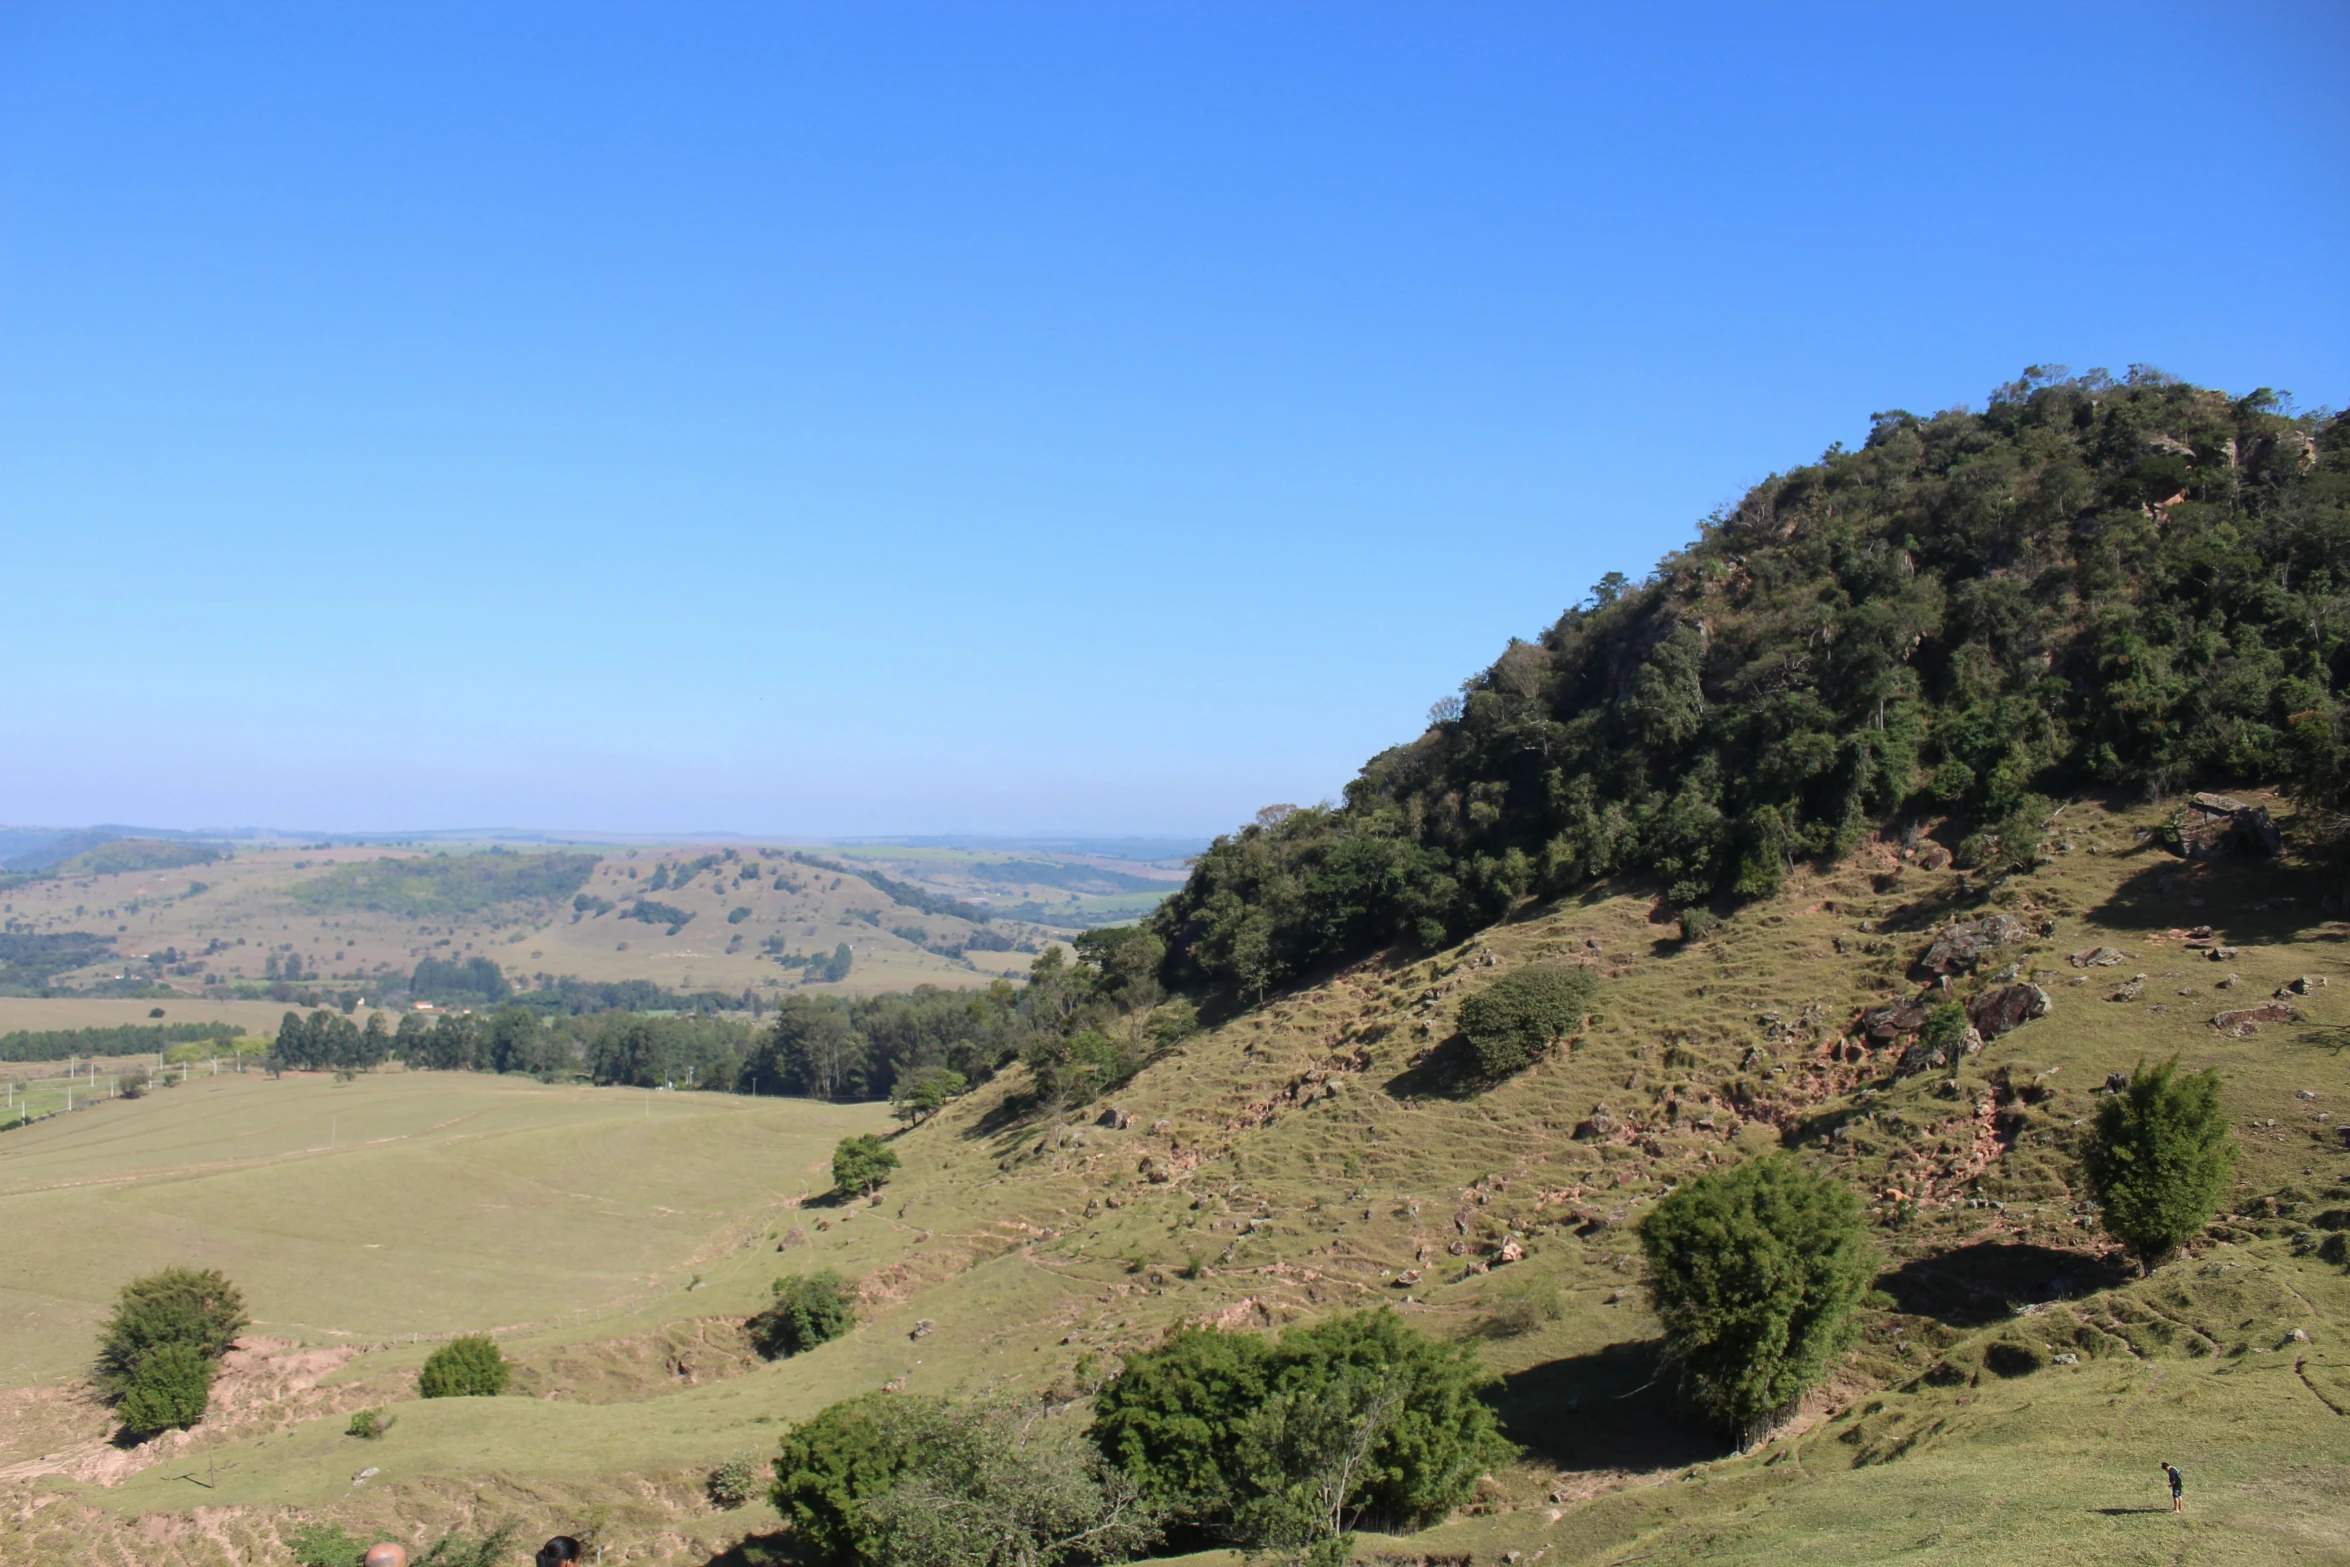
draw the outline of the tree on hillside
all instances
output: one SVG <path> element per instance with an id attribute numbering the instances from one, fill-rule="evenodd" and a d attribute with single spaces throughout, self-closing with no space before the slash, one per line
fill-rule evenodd
<path id="1" fill-rule="evenodd" d="M 119 1292 L 115 1312 L 101 1330 L 94 1377 L 103 1393 L 114 1401 L 126 1429 L 140 1438 L 195 1423 L 202 1418 L 217 1364 L 249 1321 L 241 1294 L 220 1271 L 171 1267 L 131 1282 Z"/>
<path id="2" fill-rule="evenodd" d="M 1478 1475 L 1511 1453 L 1479 1391 L 1488 1380 L 1468 1345 L 1441 1345 L 1387 1310 L 1366 1310 L 1289 1331 L 1276 1341 L 1250 1334 L 1187 1328 L 1156 1349 L 1133 1355 L 1096 1397 L 1094 1436 L 1107 1458 L 1125 1470 L 1190 1543 L 1222 1541 L 1251 1546 L 1311 1547 L 1361 1525 L 1407 1530 L 1437 1518 L 1467 1497 Z"/>
<path id="3" fill-rule="evenodd" d="M 1488 988 L 1463 1000 L 1459 1010 L 1459 1026 L 1486 1078 L 1499 1078 L 1530 1064 L 1555 1042 L 1581 1026 L 1597 986 L 1587 971 L 1580 969 L 1531 968 L 1513 971 Z"/>
<path id="4" fill-rule="evenodd" d="M 764 1358 L 775 1359 L 807 1352 L 849 1331 L 855 1325 L 855 1289 L 837 1270 L 825 1269 L 813 1274 L 779 1277 L 771 1285 L 772 1304 L 745 1324 L 755 1348 Z"/>
<path id="5" fill-rule="evenodd" d="M 926 1119 L 945 1106 L 949 1101 L 967 1091 L 968 1083 L 963 1074 L 945 1067 L 923 1067 L 900 1077 L 891 1089 L 892 1113 L 897 1120 L 910 1123 Z"/>
<path id="6" fill-rule="evenodd" d="M 1718 1425 L 1750 1446 L 1820 1381 L 1857 1332 L 1853 1313 L 1873 1274 L 1874 1262 L 1859 1201 L 1844 1184 L 1818 1177 L 1786 1155 L 1774 1155 L 1705 1174 L 1661 1201 L 1640 1225 L 1640 1239 L 1651 1270 L 1650 1292 L 1685 1394 Z"/>
<path id="7" fill-rule="evenodd" d="M 2204 1228 L 2230 1188 L 2237 1152 L 2219 1105 L 2220 1080 L 2212 1070 L 2179 1076 L 2175 1058 L 2150 1069 L 2141 1060 L 2126 1089 L 2106 1097 L 2080 1157 L 2086 1184 L 2101 1206 L 2103 1226 L 2129 1249 L 2143 1269 L 2150 1268 Z"/>
<path id="8" fill-rule="evenodd" d="M 218 1362 L 250 1320 L 241 1293 L 218 1269 L 197 1270 L 174 1266 L 133 1281 L 120 1290 L 114 1315 L 102 1326 L 95 1370 L 100 1387 L 117 1398 L 128 1390 L 132 1376 L 147 1358 L 167 1345 L 184 1345 L 208 1362 Z"/>
<path id="9" fill-rule="evenodd" d="M 878 1188 L 899 1165 L 897 1154 L 878 1136 L 867 1134 L 843 1139 L 837 1146 L 831 1163 L 836 1189 L 845 1194 L 861 1193 L 869 1194 Z"/>
<path id="10" fill-rule="evenodd" d="M 496 1396 L 504 1391 L 511 1375 L 510 1366 L 493 1340 L 484 1334 L 456 1337 L 438 1347 L 427 1358 L 419 1374 L 418 1391 L 421 1398 Z"/>
<path id="11" fill-rule="evenodd" d="M 1158 1516 L 1125 1472 L 1107 1464 L 1075 1422 L 994 1400 L 960 1405 L 918 1404 L 904 1430 L 910 1457 L 891 1485 L 858 1502 L 857 1521 L 864 1559 L 897 1567 L 1056 1567 L 1059 1563 L 1122 1562 L 1157 1541 Z"/>

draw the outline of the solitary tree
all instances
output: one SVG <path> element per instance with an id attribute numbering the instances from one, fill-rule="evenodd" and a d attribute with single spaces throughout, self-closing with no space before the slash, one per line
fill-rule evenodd
<path id="1" fill-rule="evenodd" d="M 778 1277 L 771 1286 L 774 1304 L 752 1317 L 746 1324 L 755 1348 L 769 1360 L 806 1352 L 848 1331 L 854 1324 L 855 1290 L 845 1278 L 834 1270 L 826 1269 L 814 1274 Z"/>
<path id="2" fill-rule="evenodd" d="M 1489 988 L 1466 999 L 1459 1009 L 1459 1025 L 1486 1077 L 1502 1077 L 1535 1061 L 1554 1041 L 1575 1030 L 1588 1010 L 1595 984 L 1583 970 L 1534 968 L 1514 971 Z"/>
<path id="3" fill-rule="evenodd" d="M 944 1067 L 926 1067 L 900 1078 L 891 1092 L 893 1116 L 902 1122 L 913 1123 L 933 1115 L 949 1101 L 968 1090 L 968 1082 L 963 1073 Z"/>
<path id="4" fill-rule="evenodd" d="M 1857 1332 L 1852 1316 L 1874 1267 L 1859 1202 L 1843 1184 L 1820 1178 L 1782 1154 L 1709 1173 L 1664 1199 L 1644 1220 L 1639 1235 L 1652 1272 L 1650 1288 L 1684 1392 L 1713 1420 L 1751 1446 L 1816 1383 Z"/>
<path id="5" fill-rule="evenodd" d="M 2126 1246 L 2144 1269 L 2153 1266 L 2207 1225 L 2231 1182 L 2236 1152 L 2218 1102 L 2219 1079 L 2211 1070 L 2180 1077 L 2176 1058 L 2150 1069 L 2141 1060 L 2126 1089 L 2107 1097 L 2080 1158 L 2087 1185 L 2101 1205 L 2104 1228 Z"/>
<path id="6" fill-rule="evenodd" d="M 495 1396 L 505 1391 L 511 1368 L 492 1339 L 479 1334 L 454 1338 L 434 1351 L 427 1359 L 419 1376 L 418 1391 L 421 1398 Z"/>
<path id="7" fill-rule="evenodd" d="M 878 1188 L 899 1165 L 898 1156 L 878 1136 L 867 1134 L 843 1139 L 837 1146 L 831 1163 L 836 1188 L 843 1193 L 869 1193 Z"/>
<path id="8" fill-rule="evenodd" d="M 167 1346 L 185 1346 L 207 1363 L 218 1361 L 249 1321 L 240 1291 L 219 1271 L 170 1267 L 132 1282 L 120 1291 L 115 1312 L 101 1330 L 96 1369 L 99 1386 L 117 1399 L 128 1394 L 140 1365 Z"/>

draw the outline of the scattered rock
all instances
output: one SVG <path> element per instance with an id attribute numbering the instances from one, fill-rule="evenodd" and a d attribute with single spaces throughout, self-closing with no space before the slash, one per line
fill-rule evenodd
<path id="1" fill-rule="evenodd" d="M 1419 1269 L 1407 1269 L 1398 1275 L 1393 1282 L 1394 1287 L 1412 1287 L 1420 1283 L 1423 1276 Z"/>
<path id="2" fill-rule="evenodd" d="M 2241 978 L 2237 973 L 2232 972 L 2215 983 L 2215 989 L 2226 990 L 2234 989 L 2242 983 Z"/>
<path id="3" fill-rule="evenodd" d="M 2117 966 L 2128 958 L 2129 954 L 2113 947 L 2101 945 L 2082 952 L 2071 954 L 2068 959 L 2072 966 L 2079 968 L 2108 967 Z"/>
<path id="4" fill-rule="evenodd" d="M 909 1333 L 909 1339 L 918 1340 L 929 1335 L 934 1331 L 934 1323 L 929 1319 L 919 1319 Z"/>
<path id="5" fill-rule="evenodd" d="M 1523 1259 L 1525 1255 L 1525 1249 L 1519 1238 L 1513 1235 L 1506 1237 L 1498 1251 L 1493 1254 L 1492 1261 L 1497 1265 L 1514 1263 Z"/>
<path id="6" fill-rule="evenodd" d="M 1917 862 L 1921 867 L 1929 871 L 1938 871 L 1950 863 L 1951 857 L 1948 851 L 1937 844 L 1930 844 L 1918 853 Z"/>
<path id="7" fill-rule="evenodd" d="M 2029 935 L 2020 920 L 2001 912 L 1972 921 L 1956 922 L 1940 931 L 1916 966 L 1926 976 L 1947 976 L 1973 971 L 1979 961 L 1993 949 L 2023 940 Z"/>
<path id="8" fill-rule="evenodd" d="M 2303 996 L 2309 994 L 2312 989 L 2325 983 L 2323 979 L 2314 979 L 2304 974 L 2289 981 L 2274 992 L 2275 997 L 2281 999 L 2287 996 Z"/>
<path id="9" fill-rule="evenodd" d="M 2114 1093 L 2127 1092 L 2131 1081 L 2130 1075 L 2118 1071 L 2109 1073 L 2101 1091 Z"/>
<path id="10" fill-rule="evenodd" d="M 2052 1355 L 2052 1364 L 2061 1365 L 2076 1365 L 2080 1362 L 2077 1352 L 2065 1351 Z"/>
<path id="11" fill-rule="evenodd" d="M 2313 1100 L 2317 1097 L 2316 1093 L 2305 1089 L 2297 1091 L 2296 1097 L 2304 1101 Z"/>
<path id="12" fill-rule="evenodd" d="M 2014 983 L 1982 992 L 1966 1004 L 1968 1019 L 1983 1041 L 1995 1040 L 2019 1027 L 2025 1022 L 2048 1015 L 2052 1009 L 2052 1002 L 2046 991 L 2034 984 Z"/>
<path id="13" fill-rule="evenodd" d="M 1150 1125 L 1149 1130 L 1151 1134 L 1162 1134 L 1170 1131 L 1173 1125 L 1171 1120 L 1162 1118 L 1154 1121 Z"/>
<path id="14" fill-rule="evenodd" d="M 1130 1114 L 1114 1107 L 1104 1109 L 1096 1119 L 1094 1124 L 1100 1127 L 1117 1130 L 1123 1130 L 1129 1127 L 1131 1120 Z"/>
<path id="15" fill-rule="evenodd" d="M 2128 1002 L 2136 1000 L 2143 992 L 2147 979 L 2146 973 L 2141 972 L 2122 985 L 2107 998 L 2111 1002 Z"/>
<path id="16" fill-rule="evenodd" d="M 2210 961 L 2217 962 L 2233 961 L 2238 955 L 2238 949 L 2230 946 L 2221 945 L 2210 948 L 2207 955 Z"/>
<path id="17" fill-rule="evenodd" d="M 2298 1010 L 2286 1003 L 2273 1001 L 2253 1007 L 2220 1012 L 2212 1018 L 2211 1026 L 2230 1037 L 2243 1038 L 2256 1032 L 2256 1025 L 2265 1022 L 2296 1022 L 2300 1017 Z"/>
<path id="18" fill-rule="evenodd" d="M 1608 1110 L 1603 1100 L 1595 1108 L 1591 1115 L 1575 1127 L 1573 1135 L 1576 1140 L 1587 1141 L 1603 1139 L 1612 1135 L 1617 1129 L 1618 1124 Z"/>

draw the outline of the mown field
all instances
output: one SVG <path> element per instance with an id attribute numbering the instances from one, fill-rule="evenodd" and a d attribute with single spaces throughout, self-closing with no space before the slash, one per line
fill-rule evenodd
<path id="1" fill-rule="evenodd" d="M 2350 1273 L 2315 1254 L 2311 1220 L 2350 1203 L 2350 963 L 2315 874 L 2291 860 L 2187 866 L 2144 837 L 2157 811 L 2067 806 L 2053 863 L 1983 899 L 1889 843 L 1739 913 L 1715 936 L 1684 945 L 1644 888 L 1602 888 L 1413 962 L 1367 962 L 1241 1012 L 1181 1042 L 1108 1098 L 1127 1125 L 1035 1115 L 1017 1068 L 893 1141 L 905 1165 L 877 1205 L 793 1206 L 839 1126 L 879 1124 L 878 1111 L 661 1096 L 644 1122 L 643 1097 L 444 1076 L 256 1085 L 124 1108 L 119 1141 L 66 1152 L 8 1211 L 80 1202 L 44 1239 L 89 1259 L 20 1310 L 55 1313 L 48 1343 L 66 1358 L 116 1276 L 180 1257 L 174 1238 L 211 1232 L 272 1331 L 317 1346 L 467 1324 L 545 1322 L 504 1339 L 524 1370 L 506 1398 L 422 1404 L 406 1394 L 422 1345 L 355 1354 L 266 1413 L 228 1415 L 164 1457 L 116 1475 L 23 1458 L 90 1439 L 70 1389 L 10 1404 L 0 1551 L 10 1561 L 268 1562 L 294 1520 L 321 1515 L 413 1542 L 506 1516 L 535 1531 L 596 1525 L 616 1560 L 708 1564 L 778 1526 L 766 1507 L 714 1511 L 700 1478 L 831 1400 L 878 1388 L 1033 1395 L 1081 1420 L 1084 1356 L 1106 1365 L 1187 1320 L 1263 1330 L 1382 1302 L 1436 1335 L 1477 1343 L 1522 1460 L 1489 1476 L 1472 1506 L 1406 1542 L 1366 1538 L 1359 1555 L 1584 1564 L 1724 1562 L 2350 1562 Z M 1786 1144 L 1869 1199 L 1883 1266 L 1861 1341 L 1792 1431 L 1744 1456 L 1680 1412 L 1641 1289 L 1635 1224 L 1658 1195 L 1706 1168 Z M 2108 1074 L 2172 1055 L 2218 1071 L 2242 1152 L 2235 1194 L 2204 1242 L 2144 1280 L 2119 1263 L 2079 1206 L 2072 1151 Z M 1949 1071 L 1890 1080 L 1889 1053 L 1849 1047 L 1859 1009 L 1916 989 L 1905 973 L 1938 921 L 1997 907 L 2027 922 L 2029 938 L 2001 956 L 2044 984 L 2056 1007 Z M 1572 1047 L 1489 1089 L 1444 1072 L 1460 999 L 1530 963 L 1587 965 L 1603 977 L 1597 1021 Z M 862 1322 L 846 1339 L 772 1365 L 747 1354 L 738 1327 L 777 1272 L 823 1265 L 862 1281 Z M 2306 975 L 2299 1020 L 2228 1038 L 2209 1019 Z M 324 1150 L 321 1119 L 349 1104 L 395 1143 Z M 366 1445 L 339 1433 L 361 1402 L 396 1412 L 393 1435 Z M 2185 949 L 2183 930 L 2209 923 L 2237 950 L 2223 965 Z M 2188 1472 L 2189 1513 L 2170 1517 L 2157 1462 Z M 2067 956 L 2106 943 L 2130 955 L 2119 968 L 2076 969 Z M 1525 1260 L 1489 1266 L 1503 1236 L 1522 1238 Z M 0 1144 L 0 1174 L 22 1184 L 20 1155 Z M 208 1101 L 228 1132 L 198 1135 Z"/>

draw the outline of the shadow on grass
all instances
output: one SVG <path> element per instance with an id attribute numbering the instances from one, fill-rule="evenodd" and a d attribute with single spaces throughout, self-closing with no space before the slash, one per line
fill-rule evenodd
<path id="1" fill-rule="evenodd" d="M 1408 1067 L 1381 1085 L 1384 1092 L 1395 1099 L 1434 1099 L 1461 1100 L 1475 1097 L 1495 1085 L 1480 1073 L 1466 1037 L 1457 1032 L 1433 1046 Z"/>
<path id="2" fill-rule="evenodd" d="M 2095 1255 L 2032 1244 L 1985 1241 L 1913 1260 L 1878 1277 L 1877 1287 L 1893 1297 L 1900 1312 L 1932 1318 L 1953 1327 L 1969 1327 L 2008 1319 L 2018 1305 L 2048 1301 L 2117 1287 L 2133 1275 L 2118 1263 Z"/>
<path id="3" fill-rule="evenodd" d="M 2274 945 L 2313 935 L 2312 929 L 2329 920 L 2322 904 L 2333 879 L 2320 867 L 2286 860 L 2239 856 L 2207 860 L 2185 860 L 2149 843 L 2128 851 L 2153 861 L 2123 880 L 2103 902 L 2088 910 L 2088 917 L 2109 927 L 2159 930 L 2208 924 L 2230 943 Z M 2314 933 L 2314 939 L 2340 939 L 2331 933 Z"/>
<path id="4" fill-rule="evenodd" d="M 2107 1516 L 2165 1515 L 2171 1512 L 2170 1508 L 2158 1506 L 2136 1506 L 2134 1507 L 2102 1507 L 2091 1510 L 2097 1514 Z"/>
<path id="5" fill-rule="evenodd" d="M 1490 1397 L 1506 1435 L 1542 1462 L 1563 1468 L 1649 1470 L 1681 1467 L 1724 1457 L 1732 1450 L 1727 1442 L 1688 1412 L 1675 1397 L 1669 1375 L 1659 1373 L 1663 1340 L 1621 1342 L 1587 1354 L 1542 1363 L 1506 1377 Z"/>
<path id="6" fill-rule="evenodd" d="M 707 1559 L 705 1567 L 783 1567 L 796 1561 L 790 1550 L 791 1535 L 789 1531 L 780 1530 L 765 1534 L 747 1536 L 724 1552 Z"/>

